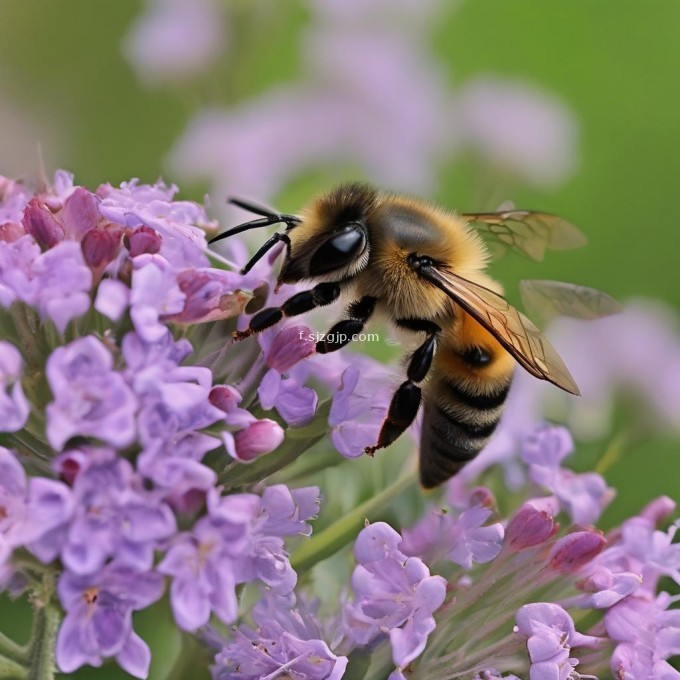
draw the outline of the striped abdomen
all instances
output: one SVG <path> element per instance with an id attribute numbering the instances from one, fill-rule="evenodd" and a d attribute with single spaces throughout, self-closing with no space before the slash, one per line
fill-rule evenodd
<path id="1" fill-rule="evenodd" d="M 456 334 L 445 334 L 438 349 L 424 393 L 424 413 L 420 449 L 420 475 L 422 485 L 426 488 L 437 486 L 456 474 L 464 465 L 475 457 L 488 442 L 500 420 L 511 382 L 515 362 L 490 334 L 468 317 L 464 324 L 457 324 Z"/>

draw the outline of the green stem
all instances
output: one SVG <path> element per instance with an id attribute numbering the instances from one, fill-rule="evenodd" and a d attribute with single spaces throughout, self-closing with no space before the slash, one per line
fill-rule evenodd
<path id="1" fill-rule="evenodd" d="M 5 680 L 28 680 L 29 676 L 26 667 L 21 665 L 10 659 L 4 657 L 2 653 L 0 653 L 0 679 Z"/>
<path id="2" fill-rule="evenodd" d="M 14 662 L 21 665 L 26 665 L 28 657 L 28 651 L 27 647 L 20 645 L 5 635 L 4 633 L 0 632 L 0 656 L 4 658 L 5 660 Z M 1 673 L 0 677 L 4 677 Z"/>
<path id="3" fill-rule="evenodd" d="M 55 655 L 56 639 L 61 617 L 59 610 L 54 604 L 48 603 L 36 610 L 32 638 L 30 645 L 30 661 L 29 680 L 54 680 L 56 672 Z"/>
<path id="4" fill-rule="evenodd" d="M 393 500 L 416 482 L 417 478 L 417 471 L 413 470 L 400 478 L 390 486 L 366 501 L 338 520 L 297 549 L 291 559 L 291 564 L 298 574 L 309 569 L 318 562 L 330 556 L 352 541 L 363 526 L 367 518 L 379 512 Z"/>

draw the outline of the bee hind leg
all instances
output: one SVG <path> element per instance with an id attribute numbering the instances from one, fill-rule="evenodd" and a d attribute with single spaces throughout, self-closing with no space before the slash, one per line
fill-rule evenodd
<path id="1" fill-rule="evenodd" d="M 235 331 L 232 336 L 238 341 L 271 327 L 280 322 L 283 318 L 299 315 L 318 307 L 330 304 L 339 297 L 341 289 L 340 283 L 334 282 L 325 282 L 317 285 L 310 290 L 297 293 L 287 300 L 279 307 L 270 307 L 262 309 L 251 318 L 248 327 L 243 331 Z"/>
<path id="2" fill-rule="evenodd" d="M 398 326 L 414 331 L 427 333 L 427 338 L 413 353 L 409 360 L 407 371 L 407 380 L 402 383 L 396 391 L 391 401 L 386 419 L 383 423 L 379 436 L 377 444 L 365 449 L 365 453 L 372 456 L 376 450 L 387 447 L 392 443 L 411 425 L 417 414 L 421 401 L 422 390 L 416 383 L 422 382 L 429 372 L 436 349 L 438 336 L 441 330 L 438 325 L 428 320 L 414 319 L 401 319 L 396 322 Z"/>
<path id="3" fill-rule="evenodd" d="M 338 321 L 324 336 L 324 338 L 316 343 L 316 352 L 323 354 L 335 351 L 343 347 L 353 340 L 355 336 L 361 332 L 373 313 L 377 302 L 377 298 L 370 296 L 365 296 L 354 302 L 348 307 L 347 314 L 348 318 Z"/>

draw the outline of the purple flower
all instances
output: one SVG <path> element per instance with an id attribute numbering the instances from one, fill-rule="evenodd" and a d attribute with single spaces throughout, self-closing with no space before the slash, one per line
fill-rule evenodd
<path id="1" fill-rule="evenodd" d="M 336 656 L 321 638 L 320 627 L 312 615 L 296 603 L 293 595 L 285 597 L 266 595 L 253 609 L 253 618 L 258 628 L 242 626 L 234 631 L 233 638 L 216 657 L 216 665 L 213 670 L 214 680 L 261 680 L 265 678 L 284 677 L 304 678 L 308 680 L 338 680 L 343 677 L 348 661 L 345 656 Z"/>
<path id="2" fill-rule="evenodd" d="M 611 671 L 617 677 L 634 678 L 678 677 L 671 675 L 664 675 L 661 671 L 667 671 L 667 666 L 661 662 L 680 654 L 680 610 L 668 608 L 672 600 L 665 592 L 654 598 L 630 596 L 622 600 L 605 612 L 604 622 L 610 638 L 616 642 L 617 646 L 611 660 Z"/>
<path id="3" fill-rule="evenodd" d="M 358 563 L 353 573 L 351 583 L 355 598 L 345 608 L 345 632 L 356 644 L 365 645 L 383 632 L 389 632 L 394 664 L 402 668 L 415 659 L 424 649 L 428 636 L 436 626 L 432 615 L 444 602 L 447 582 L 439 576 L 431 576 L 428 567 L 418 557 L 408 557 L 399 550 L 401 536 L 386 523 L 378 522 L 368 526 L 358 535 L 353 552 Z"/>
<path id="4" fill-rule="evenodd" d="M 215 269 L 201 268 L 183 270 L 178 273 L 176 279 L 180 291 L 185 296 L 184 305 L 180 312 L 166 315 L 164 320 L 175 323 L 184 324 L 203 323 L 233 317 L 241 314 L 252 296 L 245 291 L 254 289 L 262 281 L 252 275 L 247 276 Z"/>
<path id="5" fill-rule="evenodd" d="M 471 569 L 474 563 L 486 563 L 492 561 L 501 550 L 504 534 L 503 526 L 499 523 L 486 524 L 493 511 L 481 505 L 476 505 L 456 515 L 432 509 L 414 528 L 402 530 L 403 539 L 400 548 L 406 555 L 419 556 L 427 562 L 432 564 L 445 557 L 451 560 L 465 569 Z"/>
<path id="6" fill-rule="evenodd" d="M 59 578 L 58 593 L 62 605 L 67 612 L 58 634 L 56 650 L 57 664 L 62 672 L 69 673 L 86 664 L 100 666 L 104 658 L 113 656 L 122 668 L 135 677 L 147 678 L 151 657 L 150 648 L 132 629 L 132 611 L 146 608 L 161 597 L 163 590 L 163 577 L 155 572 L 139 572 L 116 565 L 107 565 L 100 572 L 86 576 L 78 576 L 67 571 Z"/>
<path id="7" fill-rule="evenodd" d="M 92 273 L 84 260 L 80 245 L 73 241 L 63 241 L 36 258 L 32 266 L 34 298 L 21 298 L 31 304 L 35 304 L 42 316 L 50 318 L 62 334 L 68 323 L 74 318 L 82 315 L 89 309 L 90 303 L 89 291 L 92 285 Z"/>
<path id="8" fill-rule="evenodd" d="M 272 368 L 264 377 L 258 388 L 258 395 L 260 403 L 263 409 L 268 410 L 275 407 L 286 423 L 294 427 L 300 427 L 309 423 L 312 419 L 316 410 L 318 399 L 316 392 L 311 388 L 299 385 L 295 379 L 282 377 L 279 373 Z"/>
<path id="9" fill-rule="evenodd" d="M 42 536 L 68 521 L 73 511 L 74 503 L 69 489 L 61 482 L 40 477 L 27 478 L 23 468 L 13 453 L 7 449 L 0 447 L 0 550 L 4 559 L 0 559 L 0 564 L 8 557 L 11 549 L 22 546 L 30 546 L 40 540 Z"/>
<path id="10" fill-rule="evenodd" d="M 176 621 L 185 630 L 194 630 L 208 622 L 211 610 L 225 623 L 231 623 L 237 616 L 237 604 L 235 586 L 260 579 L 276 593 L 285 594 L 290 593 L 296 582 L 296 576 L 291 567 L 284 549 L 283 537 L 299 534 L 309 535 L 311 529 L 306 522 L 318 511 L 318 488 L 310 488 L 291 491 L 281 484 L 265 489 L 262 498 L 252 494 L 236 494 L 220 498 L 215 491 L 208 494 L 208 516 L 201 519 L 195 524 L 192 532 L 181 535 L 173 542 L 158 570 L 172 576 L 171 601 Z"/>
<path id="11" fill-rule="evenodd" d="M 622 572 L 616 573 L 604 566 L 599 566 L 596 561 L 586 577 L 577 581 L 576 586 L 584 593 L 562 601 L 564 607 L 576 607 L 590 609 L 602 609 L 609 608 L 637 590 L 641 586 L 643 581 L 640 575 L 630 572 Z"/>
<path id="12" fill-rule="evenodd" d="M 30 199 L 30 194 L 22 182 L 0 176 L 0 224 L 13 223 L 21 223 L 23 216 L 25 207 Z"/>
<path id="13" fill-rule="evenodd" d="M 9 307 L 14 300 L 34 301 L 36 287 L 33 279 L 32 264 L 40 255 L 40 249 L 30 236 L 24 236 L 11 242 L 0 240 L 0 303 L 5 307 Z"/>
<path id="14" fill-rule="evenodd" d="M 228 497 L 222 501 L 222 507 L 229 516 L 229 520 L 217 522 L 212 515 L 200 519 L 194 526 L 191 534 L 183 534 L 175 540 L 158 568 L 160 572 L 172 577 L 170 596 L 174 617 L 179 626 L 186 630 L 194 630 L 207 623 L 212 610 L 224 623 L 230 623 L 236 619 L 238 606 L 235 593 L 236 579 L 234 572 L 233 558 L 245 549 L 249 526 L 258 503 L 257 497 L 243 494 Z"/>
<path id="15" fill-rule="evenodd" d="M 508 171 L 537 186 L 554 186 L 560 183 L 573 172 L 576 165 L 576 152 L 578 129 L 576 121 L 562 102 L 524 83 L 507 81 L 488 76 L 474 80 L 463 88 L 459 94 L 458 115 L 463 139 L 489 163 L 503 171 Z"/>
<path id="16" fill-rule="evenodd" d="M 602 477 L 596 473 L 586 473 L 578 474 L 560 467 L 561 461 L 573 451 L 573 441 L 569 433 L 565 428 L 546 425 L 540 425 L 525 441 L 522 448 L 522 457 L 530 466 L 530 476 L 533 481 L 547 488 L 555 494 L 561 506 L 576 524 L 589 524 L 595 522 L 615 494 L 606 484 Z"/>
<path id="17" fill-rule="evenodd" d="M 139 571 L 144 571 L 152 568 L 154 549 L 160 546 L 162 540 L 176 532 L 176 524 L 174 516 L 168 505 L 161 501 L 159 494 L 144 490 L 141 478 L 135 474 L 132 467 L 127 461 L 116 458 L 112 451 L 89 451 L 89 458 L 76 476 L 73 486 L 73 494 L 76 501 L 76 509 L 64 540 L 61 552 L 62 559 L 67 569 L 76 574 L 89 574 L 99 570 L 108 559 Z"/>
<path id="18" fill-rule="evenodd" d="M 52 447 L 59 451 L 71 437 L 78 435 L 95 437 L 114 446 L 122 447 L 130 444 L 135 436 L 135 412 L 137 408 L 137 401 L 122 375 L 113 370 L 113 358 L 105 346 L 93 336 L 86 336 L 55 350 L 47 360 L 46 371 L 48 380 L 54 399 L 47 407 L 47 437 Z"/>
<path id="19" fill-rule="evenodd" d="M 553 680 L 557 678 L 568 678 L 578 663 L 577 659 L 570 657 L 571 647 L 596 647 L 602 642 L 599 638 L 583 635 L 575 631 L 574 623 L 568 613 L 558 605 L 547 603 L 535 603 L 522 606 L 518 611 L 516 617 L 517 625 L 514 631 L 527 638 L 527 645 L 531 661 L 530 676 L 531 680 Z"/>
<path id="20" fill-rule="evenodd" d="M 180 268 L 193 266 L 202 267 L 207 266 L 207 259 L 204 253 L 207 248 L 204 227 L 214 226 L 208 219 L 203 208 L 196 203 L 185 201 L 172 201 L 178 187 L 173 186 L 169 187 L 161 182 L 154 185 L 143 185 L 134 180 L 123 184 L 118 188 L 107 185 L 100 186 L 96 194 L 102 199 L 99 208 L 101 215 L 111 222 L 134 229 L 144 225 L 158 232 L 162 238 L 160 254 L 174 266 Z"/>
<path id="21" fill-rule="evenodd" d="M 130 290 L 125 284 L 120 281 L 112 279 L 105 279 L 99 284 L 95 301 L 94 306 L 97 311 L 113 321 L 119 321 L 130 304 Z"/>
<path id="22" fill-rule="evenodd" d="M 307 523 L 318 511 L 319 488 L 312 487 L 290 491 L 283 485 L 276 485 L 265 490 L 250 529 L 248 549 L 238 556 L 234 565 L 237 582 L 244 583 L 258 579 L 271 588 L 274 593 L 281 595 L 288 594 L 295 586 L 298 577 L 290 565 L 283 538 L 300 534 L 307 535 L 312 531 Z M 228 517 L 221 505 L 214 505 L 212 511 L 214 516 L 221 517 L 228 521 Z"/>
<path id="23" fill-rule="evenodd" d="M 130 304 L 130 314 L 136 330 L 145 342 L 156 342 L 169 332 L 166 326 L 161 322 L 161 318 L 179 314 L 184 308 L 186 297 L 177 283 L 176 274 L 167 261 L 159 255 L 145 255 L 135 258 L 135 270 L 132 277 Z"/>
<path id="24" fill-rule="evenodd" d="M 363 454 L 366 447 L 374 445 L 377 441 L 381 426 L 386 416 L 393 388 L 392 381 L 386 374 L 362 374 L 358 366 L 350 366 L 343 372 L 340 387 L 334 394 L 329 416 L 329 424 L 331 428 L 331 439 L 336 449 L 346 458 L 355 458 Z"/>
<path id="25" fill-rule="evenodd" d="M 75 187 L 64 201 L 61 208 L 56 215 L 64 230 L 66 237 L 81 242 L 89 231 L 96 228 L 102 220 L 98 209 L 99 201 L 96 196 L 83 187 Z"/>
<path id="26" fill-rule="evenodd" d="M 213 0 L 173 0 L 167 3 L 150 0 L 146 9 L 134 22 L 123 42 L 123 52 L 141 80 L 151 86 L 184 81 L 197 76 L 209 68 L 225 49 L 225 18 L 219 4 Z"/>
<path id="27" fill-rule="evenodd" d="M 292 377 L 284 377 L 297 363 L 314 352 L 315 344 L 308 339 L 312 332 L 306 326 L 292 325 L 263 334 L 260 339 L 269 369 L 262 379 L 258 388 L 258 395 L 261 407 L 268 410 L 275 407 L 286 423 L 294 427 L 300 427 L 310 422 L 316 410 L 318 399 L 316 392 Z"/>
<path id="28" fill-rule="evenodd" d="M 22 356 L 13 344 L 0 340 L 0 431 L 7 432 L 15 432 L 23 428 L 26 423 L 30 410 L 30 405 L 25 396 L 20 379 L 22 370 Z"/>

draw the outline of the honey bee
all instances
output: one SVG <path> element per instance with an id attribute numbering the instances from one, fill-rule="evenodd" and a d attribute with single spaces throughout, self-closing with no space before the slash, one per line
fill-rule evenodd
<path id="1" fill-rule="evenodd" d="M 407 359 L 405 381 L 396 389 L 375 445 L 365 449 L 368 455 L 391 444 L 413 423 L 422 403 L 424 408 L 420 446 L 420 480 L 425 489 L 435 487 L 454 475 L 483 449 L 499 423 L 517 363 L 533 375 L 578 396 L 580 390 L 556 351 L 533 323 L 504 299 L 502 287 L 485 273 L 490 254 L 481 235 L 535 259 L 542 259 L 545 249 L 565 249 L 582 245 L 586 239 L 576 227 L 552 214 L 512 209 L 499 212 L 455 214 L 418 199 L 383 192 L 368 185 L 351 183 L 313 199 L 298 215 L 280 214 L 242 200 L 231 200 L 235 205 L 262 216 L 214 237 L 210 243 L 244 231 L 278 223 L 285 224 L 285 230 L 270 237 L 242 270 L 246 274 L 277 242 L 285 243 L 285 256 L 277 284 L 311 281 L 312 289 L 294 294 L 280 306 L 261 309 L 251 319 L 246 330 L 234 333 L 238 340 L 268 328 L 282 320 L 333 303 L 342 296 L 351 300 L 344 315 L 315 346 L 319 354 L 338 350 L 360 333 L 374 314 L 381 312 L 398 328 L 417 335 L 420 343 Z M 552 281 L 530 281 L 522 289 L 529 301 L 543 300 L 557 313 L 587 317 L 602 316 L 617 310 L 617 302 L 595 289 Z"/>

